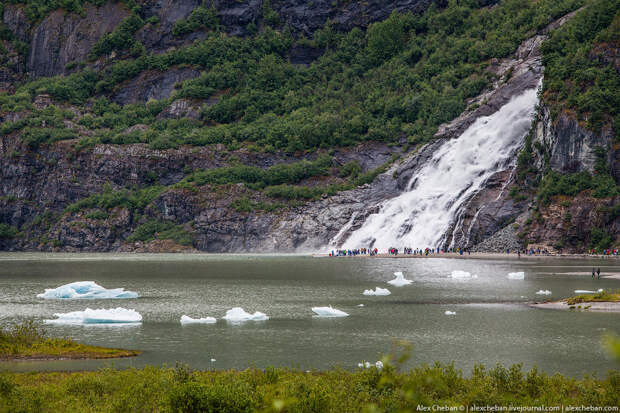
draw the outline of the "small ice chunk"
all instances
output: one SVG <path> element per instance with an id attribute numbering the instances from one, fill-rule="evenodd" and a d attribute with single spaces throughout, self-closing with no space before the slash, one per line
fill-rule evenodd
<path id="1" fill-rule="evenodd" d="M 356 307 L 364 307 L 364 304 L 360 304 Z"/>
<path id="2" fill-rule="evenodd" d="M 446 310 L 444 314 L 447 315 L 456 315 L 456 312 L 451 312 L 453 311 Z"/>
<path id="3" fill-rule="evenodd" d="M 363 295 L 370 296 L 386 296 L 391 294 L 391 292 L 387 289 L 385 289 L 378 287 L 373 291 L 372 289 L 366 290 L 364 290 Z"/>
<path id="4" fill-rule="evenodd" d="M 402 272 L 395 272 L 394 274 L 396 278 L 387 282 L 387 283 L 397 287 L 408 285 L 412 283 L 412 280 L 406 279 L 404 277 Z"/>
<path id="5" fill-rule="evenodd" d="M 195 319 L 186 315 L 182 315 L 180 322 L 182 324 L 212 324 L 217 322 L 216 318 L 212 317 L 199 318 Z"/>
<path id="6" fill-rule="evenodd" d="M 234 307 L 226 312 L 226 315 L 222 318 L 231 322 L 257 321 L 264 321 L 270 319 L 267 315 L 263 313 L 258 311 L 253 314 L 247 313 L 243 308 L 239 307 Z"/>
<path id="7" fill-rule="evenodd" d="M 382 369 L 384 366 L 382 362 L 383 361 L 378 361 L 374 363 L 375 364 L 365 361 L 357 364 L 359 368 L 364 368 L 368 369 L 374 366 L 375 367 L 378 369 Z"/>
<path id="8" fill-rule="evenodd" d="M 81 281 L 67 284 L 51 289 L 45 289 L 44 293 L 37 294 L 37 298 L 52 299 L 119 299 L 136 298 L 138 297 L 138 293 L 131 291 L 125 291 L 124 288 L 107 289 L 99 285 L 92 281 Z"/>
<path id="9" fill-rule="evenodd" d="M 316 316 L 323 317 L 344 317 L 349 316 L 349 314 L 340 310 L 332 308 L 331 305 L 327 307 L 312 307 L 312 311 L 318 315 Z"/>
<path id="10" fill-rule="evenodd" d="M 113 309 L 92 309 L 88 308 L 83 311 L 77 311 L 65 313 L 55 313 L 54 315 L 58 319 L 49 320 L 45 320 L 46 323 L 51 324 L 120 324 L 139 323 L 142 321 L 142 317 L 139 313 L 132 309 L 127 309 L 120 307 Z"/>
<path id="11" fill-rule="evenodd" d="M 216 359 L 215 358 L 211 358 L 210 361 L 212 362 L 216 362 Z"/>
<path id="12" fill-rule="evenodd" d="M 601 289 L 596 290 L 598 291 L 584 290 L 575 290 L 574 293 L 577 294 L 594 294 L 599 292 L 603 292 L 605 290 Z"/>
<path id="13" fill-rule="evenodd" d="M 453 270 L 451 274 L 451 278 L 456 279 L 472 279 L 477 278 L 477 275 L 473 275 L 470 273 L 465 271 L 457 270 Z"/>
<path id="14" fill-rule="evenodd" d="M 508 279 L 515 280 L 523 280 L 524 278 L 524 272 L 514 272 L 508 274 Z"/>
<path id="15" fill-rule="evenodd" d="M 552 294 L 552 292 L 548 290 L 540 290 L 535 293 L 538 295 L 548 295 Z"/>

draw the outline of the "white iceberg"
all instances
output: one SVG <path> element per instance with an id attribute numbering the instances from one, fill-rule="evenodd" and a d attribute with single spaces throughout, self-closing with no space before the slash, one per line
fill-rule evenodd
<path id="1" fill-rule="evenodd" d="M 119 307 L 114 309 L 92 309 L 88 308 L 83 311 L 77 311 L 65 313 L 55 313 L 54 315 L 58 319 L 49 320 L 45 320 L 46 323 L 51 324 L 86 324 L 90 325 L 95 324 L 124 324 L 139 323 L 142 321 L 142 317 L 136 310 Z"/>
<path id="2" fill-rule="evenodd" d="M 453 270 L 451 274 L 451 278 L 456 279 L 473 279 L 477 278 L 477 275 L 473 275 L 470 273 L 465 271 L 457 270 Z"/>
<path id="3" fill-rule="evenodd" d="M 79 281 L 51 289 L 45 289 L 44 293 L 37 294 L 37 298 L 52 299 L 121 299 L 136 298 L 138 297 L 138 293 L 131 291 L 125 291 L 124 288 L 107 289 L 99 285 L 92 281 Z"/>
<path id="4" fill-rule="evenodd" d="M 258 311 L 253 314 L 247 313 L 243 308 L 239 307 L 235 307 L 227 311 L 223 319 L 232 322 L 258 321 L 264 321 L 270 319 L 267 315 L 263 313 Z"/>
<path id="5" fill-rule="evenodd" d="M 331 306 L 327 307 L 312 307 L 312 311 L 318 315 L 316 316 L 323 317 L 344 317 L 349 316 L 349 314 L 340 310 L 332 308 Z"/>
<path id="6" fill-rule="evenodd" d="M 456 315 L 456 312 L 451 312 L 453 311 L 446 310 L 444 314 L 447 315 Z"/>
<path id="7" fill-rule="evenodd" d="M 598 289 L 597 291 L 585 290 L 575 290 L 574 293 L 577 294 L 594 294 L 599 293 L 605 291 L 602 289 Z"/>
<path id="8" fill-rule="evenodd" d="M 364 304 L 360 304 L 356 307 L 364 307 Z"/>
<path id="9" fill-rule="evenodd" d="M 387 289 L 385 289 L 378 287 L 373 291 L 372 289 L 366 290 L 364 290 L 363 295 L 368 296 L 386 296 L 391 294 L 391 292 Z"/>
<path id="10" fill-rule="evenodd" d="M 215 358 L 211 358 L 210 361 L 212 362 L 216 362 L 216 359 Z"/>
<path id="11" fill-rule="evenodd" d="M 195 319 L 186 315 L 182 315 L 180 322 L 182 324 L 212 324 L 217 322 L 216 318 L 212 317 L 208 317 Z"/>
<path id="12" fill-rule="evenodd" d="M 387 283 L 397 287 L 408 285 L 412 283 L 412 280 L 405 279 L 402 272 L 396 272 L 393 274 L 397 277 L 392 280 L 388 281 Z"/>
<path id="13" fill-rule="evenodd" d="M 524 278 L 524 272 L 514 272 L 508 274 L 508 279 L 515 280 L 523 280 Z"/>
<path id="14" fill-rule="evenodd" d="M 361 368 L 365 368 L 367 369 L 373 367 L 373 366 L 377 368 L 378 369 L 382 369 L 384 366 L 382 362 L 383 361 L 377 361 L 377 362 L 373 364 L 369 362 L 365 361 L 367 362 L 358 363 L 358 367 Z"/>
<path id="15" fill-rule="evenodd" d="M 548 290 L 540 290 L 535 293 L 538 295 L 548 295 L 552 294 L 552 292 Z"/>

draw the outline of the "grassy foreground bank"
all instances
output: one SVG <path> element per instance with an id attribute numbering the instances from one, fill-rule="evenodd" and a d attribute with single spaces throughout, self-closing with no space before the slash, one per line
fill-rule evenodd
<path id="1" fill-rule="evenodd" d="M 240 371 L 190 371 L 187 367 L 165 368 L 151 367 L 123 370 L 105 369 L 95 372 L 57 373 L 0 373 L 0 412 L 54 412 L 61 411 L 84 412 L 368 412 L 401 412 L 416 411 L 417 405 L 480 406 L 491 405 L 538 406 L 575 405 L 620 406 L 620 371 L 609 371 L 605 378 L 587 377 L 577 380 L 557 374 L 549 376 L 534 369 L 524 372 L 518 364 L 507 369 L 501 366 L 488 370 L 481 366 L 475 367 L 470 377 L 466 377 L 451 365 L 436 364 L 432 366 L 422 366 L 402 374 L 388 364 L 382 371 L 375 368 L 353 372 L 338 370 L 311 372 L 269 368 L 265 370 L 251 369 Z"/>
<path id="2" fill-rule="evenodd" d="M 98 359 L 138 356 L 139 351 L 108 348 L 82 344 L 76 342 L 69 338 L 50 338 L 43 328 L 32 321 L 0 329 L 0 361 L 31 359 L 80 359 L 85 358 Z"/>

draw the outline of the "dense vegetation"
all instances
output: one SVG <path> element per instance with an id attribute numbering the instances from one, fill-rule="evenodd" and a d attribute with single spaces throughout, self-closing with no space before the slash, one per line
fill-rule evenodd
<path id="1" fill-rule="evenodd" d="M 555 118 L 563 110 L 575 111 L 580 120 L 586 121 L 589 128 L 599 133 L 604 126 L 612 127 L 615 132 L 616 143 L 619 138 L 617 131 L 620 103 L 620 82 L 614 58 L 620 33 L 620 0 L 595 0 L 560 30 L 554 31 L 542 46 L 545 68 L 545 80 L 544 84 L 545 102 L 550 103 Z"/>
<path id="2" fill-rule="evenodd" d="M 615 406 L 620 403 L 620 372 L 611 370 L 604 379 L 587 376 L 579 381 L 558 374 L 548 376 L 535 368 L 525 373 L 519 364 L 508 368 L 498 365 L 490 370 L 475 365 L 470 377 L 466 377 L 452 365 L 443 365 L 438 363 L 430 366 L 424 365 L 407 372 L 400 372 L 389 364 L 382 370 L 375 368 L 355 371 L 331 370 L 323 372 L 304 372 L 295 370 L 268 368 L 264 370 L 250 369 L 243 371 L 192 371 L 182 365 L 174 368 L 147 367 L 139 370 L 134 368 L 123 370 L 104 369 L 97 372 L 65 373 L 36 373 L 22 374 L 0 373 L 0 411 L 32 411 L 117 412 L 121 411 L 208 412 L 228 413 L 255 412 L 415 412 L 418 405 L 463 406 L 509 405 L 518 406 L 551 406 L 568 405 Z"/>
<path id="3" fill-rule="evenodd" d="M 507 56 L 523 40 L 555 18 L 581 5 L 581 0 L 524 2 L 516 0 L 505 0 L 498 7 L 480 9 L 475 1 L 454 2 L 445 9 L 431 8 L 422 15 L 394 14 L 387 20 L 372 25 L 366 33 L 356 29 L 348 33 L 337 33 L 328 25 L 316 33 L 313 40 L 295 39 L 286 27 L 279 26 L 271 8 L 264 8 L 265 20 L 279 29 L 275 30 L 267 24 L 253 36 L 246 38 L 229 37 L 221 33 L 212 9 L 201 8 L 174 27 L 177 34 L 203 28 L 209 29 L 206 40 L 163 54 L 146 54 L 139 46 L 132 52 L 139 57 L 117 61 L 99 72 L 87 68 L 66 77 L 40 79 L 22 86 L 14 96 L 0 96 L 0 101 L 6 110 L 26 105 L 40 92 L 50 93 L 57 101 L 80 105 L 94 101 L 94 110 L 81 124 L 96 131 L 94 140 L 113 143 L 147 142 L 156 148 L 176 147 L 181 144 L 200 145 L 222 143 L 234 147 L 242 142 L 251 142 L 262 150 L 284 149 L 290 152 L 354 144 L 366 140 L 394 141 L 406 138 L 415 143 L 429 139 L 439 124 L 453 118 L 466 108 L 466 99 L 477 95 L 492 79 L 486 68 L 490 58 Z M 201 100 L 218 96 L 218 103 L 204 108 L 200 121 L 153 120 L 164 105 L 145 105 L 131 106 L 121 111 L 102 96 L 112 93 L 120 83 L 146 70 L 166 70 L 177 65 L 190 65 L 204 71 L 200 77 L 183 82 L 173 98 L 184 97 Z M 122 49 L 134 49 L 132 34 L 143 22 L 135 15 L 126 19 L 114 32 L 103 37 L 91 51 L 92 57 Z M 288 63 L 288 52 L 294 42 L 325 50 L 324 56 L 307 68 Z M 136 123 L 151 124 L 147 131 L 121 135 L 124 129 Z M 73 137 L 51 130 L 47 139 L 51 141 Z M 42 143 L 46 138 L 31 130 L 32 141 Z"/>
<path id="4" fill-rule="evenodd" d="M 140 353 L 137 351 L 113 349 L 80 344 L 68 338 L 51 338 L 41 326 L 31 321 L 0 328 L 0 360 L 6 359 L 43 358 L 105 358 L 135 356 Z M 0 395 L 5 396 L 3 387 L 4 383 L 0 378 Z"/>

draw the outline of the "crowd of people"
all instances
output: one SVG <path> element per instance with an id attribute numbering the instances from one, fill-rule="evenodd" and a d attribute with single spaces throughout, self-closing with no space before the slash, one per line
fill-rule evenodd
<path id="1" fill-rule="evenodd" d="M 400 254 L 409 255 L 421 255 L 426 256 L 445 253 L 455 253 L 460 255 L 471 254 L 470 249 L 458 248 L 419 248 L 403 247 L 402 250 L 391 246 L 387 251 L 388 255 L 396 256 Z M 330 257 L 347 257 L 363 255 L 374 256 L 379 254 L 378 248 L 360 248 L 356 249 L 344 249 L 332 250 L 329 254 Z M 522 254 L 530 256 L 541 255 L 551 255 L 551 251 L 544 247 L 518 249 L 516 250 L 506 249 L 506 254 L 517 253 L 519 258 Z M 612 256 L 617 256 L 620 252 L 616 249 L 607 249 L 602 252 L 603 255 Z M 587 252 L 593 255 L 598 255 L 596 250 L 590 250 Z"/>
<path id="2" fill-rule="evenodd" d="M 373 256 L 378 254 L 378 248 L 371 249 L 373 248 L 360 248 L 358 249 L 350 249 L 332 250 L 329 255 L 331 257 L 354 256 L 362 255 L 366 255 Z"/>

